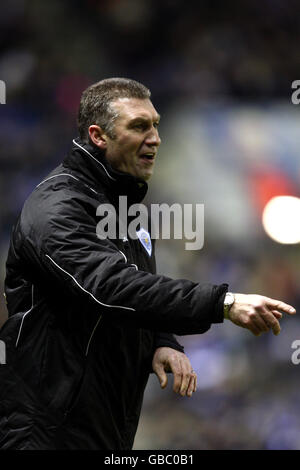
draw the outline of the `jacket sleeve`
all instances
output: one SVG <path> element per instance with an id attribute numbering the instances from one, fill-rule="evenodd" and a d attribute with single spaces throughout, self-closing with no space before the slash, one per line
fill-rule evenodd
<path id="1" fill-rule="evenodd" d="M 27 263 L 31 265 L 39 278 L 50 284 L 64 285 L 65 295 L 73 299 L 80 298 L 85 300 L 91 308 L 101 309 L 103 315 L 108 315 L 112 321 L 124 322 L 128 325 L 160 332 L 181 335 L 202 333 L 213 323 L 223 322 L 223 309 L 220 301 L 227 290 L 227 285 L 200 284 L 184 279 L 175 280 L 168 277 L 137 270 L 135 266 L 128 263 L 126 257 L 110 239 L 98 239 L 96 232 L 95 217 L 83 196 L 64 189 L 61 195 L 60 190 L 45 192 L 45 201 L 33 194 L 24 206 L 18 227 L 21 241 L 20 252 Z"/>
<path id="2" fill-rule="evenodd" d="M 167 333 L 158 332 L 156 335 L 155 339 L 154 348 L 156 349 L 160 347 L 168 347 L 184 353 L 184 348 L 177 340 L 174 336 L 174 335 Z"/>

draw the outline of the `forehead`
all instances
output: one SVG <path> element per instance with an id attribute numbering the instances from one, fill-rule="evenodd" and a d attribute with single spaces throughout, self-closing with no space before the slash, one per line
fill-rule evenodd
<path id="1" fill-rule="evenodd" d="M 137 118 L 144 118 L 154 120 L 156 120 L 160 118 L 152 103 L 149 99 L 123 98 L 119 98 L 112 102 L 112 106 L 117 110 L 118 114 L 117 120 L 123 120 L 130 121 Z"/>

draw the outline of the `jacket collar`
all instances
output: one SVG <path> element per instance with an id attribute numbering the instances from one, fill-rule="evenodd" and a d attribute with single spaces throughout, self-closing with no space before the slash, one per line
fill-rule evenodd
<path id="1" fill-rule="evenodd" d="M 90 144 L 83 143 L 80 139 L 76 138 L 73 142 L 72 150 L 64 160 L 64 166 L 68 167 L 82 176 L 86 183 L 101 191 L 104 185 L 108 189 L 112 196 L 117 198 L 122 195 L 127 196 L 130 204 L 141 202 L 147 193 L 148 187 L 146 182 L 129 174 L 118 171 L 113 169 L 106 160 L 102 151 L 96 147 Z"/>

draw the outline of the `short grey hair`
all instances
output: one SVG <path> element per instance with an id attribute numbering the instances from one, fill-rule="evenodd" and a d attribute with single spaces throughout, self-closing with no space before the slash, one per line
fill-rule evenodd
<path id="1" fill-rule="evenodd" d="M 111 103 L 119 98 L 150 99 L 151 93 L 149 89 L 142 84 L 134 80 L 126 78 L 108 78 L 91 85 L 83 92 L 81 97 L 77 120 L 79 136 L 82 141 L 88 143 L 89 139 L 88 127 L 94 124 L 98 125 L 109 137 L 114 138 L 114 124 L 118 114 Z"/>

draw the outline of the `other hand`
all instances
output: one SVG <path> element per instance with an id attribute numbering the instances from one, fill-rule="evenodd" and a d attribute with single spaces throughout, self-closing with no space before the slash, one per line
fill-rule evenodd
<path id="1" fill-rule="evenodd" d="M 183 353 L 168 347 L 160 347 L 155 350 L 152 362 L 152 367 L 160 382 L 161 388 L 166 388 L 168 380 L 166 372 L 172 372 L 174 377 L 173 387 L 173 391 L 180 394 L 182 396 L 192 396 L 192 393 L 196 391 L 197 383 L 197 375 L 193 370 L 190 362 L 187 356 Z"/>

